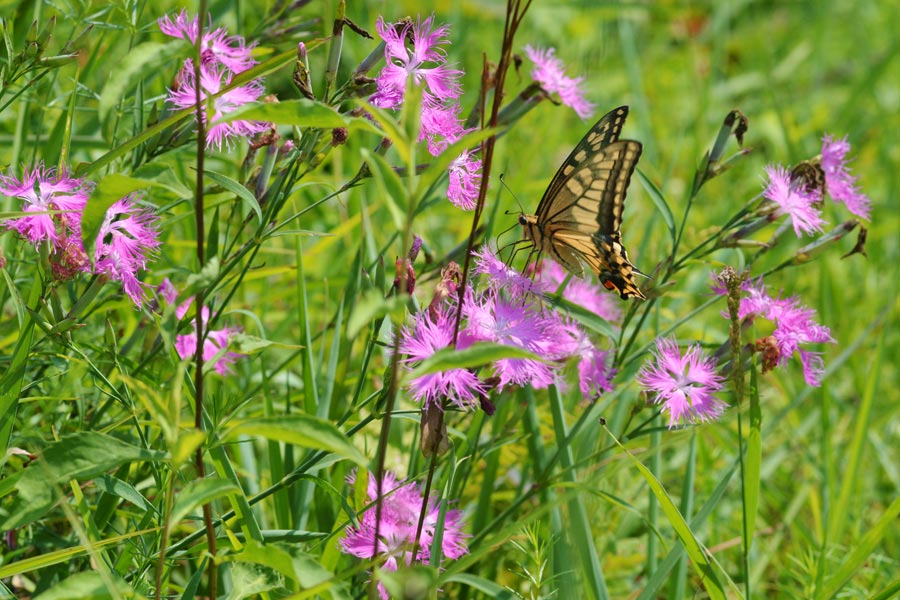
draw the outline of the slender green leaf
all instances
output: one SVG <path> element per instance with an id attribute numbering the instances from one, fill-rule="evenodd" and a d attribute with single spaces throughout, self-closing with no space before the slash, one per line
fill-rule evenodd
<path id="1" fill-rule="evenodd" d="M 686 461 L 686 467 L 682 486 L 683 492 L 679 509 L 680 514 L 692 514 L 693 510 L 696 475 L 697 451 L 697 432 L 692 430 Z M 683 552 L 676 566 L 674 576 L 670 578 L 668 597 L 674 600 L 681 600 L 687 597 L 688 565 Z"/>
<path id="2" fill-rule="evenodd" d="M 664 221 L 669 232 L 671 240 L 674 242 L 677 235 L 674 216 L 660 189 L 645 175 L 641 169 L 637 169 L 638 178 L 641 183 L 643 188 L 647 191 Z"/>
<path id="3" fill-rule="evenodd" d="M 353 308 L 347 324 L 347 336 L 352 339 L 358 334 L 361 329 L 374 320 L 382 318 L 390 314 L 400 320 L 405 313 L 409 298 L 405 295 L 390 296 L 386 298 L 383 293 L 376 288 L 372 288 L 363 294 Z"/>
<path id="4" fill-rule="evenodd" d="M 230 346 L 233 350 L 242 354 L 249 355 L 257 354 L 268 348 L 276 348 L 296 350 L 302 348 L 302 346 L 265 339 L 255 336 L 242 333 L 236 333 L 230 339 Z"/>
<path id="5" fill-rule="evenodd" d="M 55 486 L 70 480 L 90 480 L 125 463 L 140 461 L 159 461 L 165 458 L 166 454 L 130 445 L 110 436 L 94 432 L 80 432 L 63 438 L 45 448 L 38 460 L 27 468 L 15 486 L 17 493 L 7 510 L 8 514 L 0 524 L 0 528 L 9 529 L 26 525 L 46 514 L 55 502 Z"/>
<path id="6" fill-rule="evenodd" d="M 168 517 L 169 528 L 175 526 L 189 514 L 200 506 L 239 490 L 232 482 L 222 479 L 208 479 L 190 481 L 177 495 L 176 500 Z"/>
<path id="7" fill-rule="evenodd" d="M 304 414 L 294 414 L 283 416 L 263 417 L 239 421 L 230 428 L 224 437 L 231 440 L 240 435 L 258 435 L 266 439 L 275 440 L 299 446 L 332 452 L 361 466 L 366 466 L 368 461 L 349 441 L 344 434 L 329 422 Z"/>
<path id="8" fill-rule="evenodd" d="M 34 600 L 110 600 L 122 598 L 143 598 L 143 596 L 135 593 L 126 582 L 118 579 L 111 582 L 98 572 L 88 571 L 74 574 L 54 586 L 50 589 L 34 597 Z M 116 589 L 110 589 L 110 582 Z"/>
<path id="9" fill-rule="evenodd" d="M 432 373 L 454 369 L 460 369 L 480 367 L 502 359 L 525 359 L 543 361 L 542 357 L 520 347 L 486 342 L 479 342 L 461 350 L 450 348 L 441 349 L 425 360 L 414 369 L 404 375 L 404 380 L 408 381 Z"/>
<path id="10" fill-rule="evenodd" d="M 157 512 L 156 507 L 147 500 L 134 486 L 129 483 L 111 475 L 104 475 L 94 481 L 97 487 L 108 493 L 118 497 L 145 511 Z"/>
<path id="11" fill-rule="evenodd" d="M 252 563 L 265 566 L 296 582 L 304 589 L 320 585 L 332 579 L 335 575 L 327 570 L 312 556 L 304 552 L 297 545 L 277 544 L 261 544 L 251 540 L 244 547 L 241 551 L 228 558 L 234 561 Z M 348 590 L 344 590 L 340 597 L 349 597 Z M 341 586 L 335 585 L 332 589 L 332 593 L 336 592 Z"/>
<path id="12" fill-rule="evenodd" d="M 19 398 L 26 372 L 26 367 L 31 347 L 35 321 L 31 316 L 39 307 L 39 303 L 44 290 L 42 278 L 39 276 L 34 278 L 27 304 L 23 303 L 16 292 L 11 292 L 19 319 L 19 336 L 9 361 L 6 371 L 0 379 L 0 450 L 5 455 L 9 445 L 16 416 Z M 4 268 L 4 276 L 11 290 L 15 288 Z"/>
<path id="13" fill-rule="evenodd" d="M 615 338 L 616 334 L 609 322 L 593 312 L 564 298 L 557 296 L 545 296 L 546 302 L 552 306 L 561 310 L 592 331 L 604 336 L 611 338 Z"/>
<path id="14" fill-rule="evenodd" d="M 869 600 L 891 600 L 900 597 L 900 579 L 896 579 L 891 583 L 875 595 L 870 597 Z"/>
<path id="15" fill-rule="evenodd" d="M 581 565 L 582 582 L 585 587 L 586 597 L 608 600 L 609 595 L 596 547 L 594 543 L 591 523 L 587 515 L 587 511 L 579 495 L 568 500 L 570 526 L 566 529 Z M 560 463 L 563 469 L 562 479 L 573 485 L 577 484 L 574 467 L 575 460 L 571 445 L 568 428 L 565 422 L 565 412 L 559 392 L 555 385 L 551 385 L 548 391 L 550 408 L 552 416 L 557 445 L 560 450 Z"/>
<path id="16" fill-rule="evenodd" d="M 69 562 L 74 559 L 88 554 L 88 549 L 84 546 L 75 546 L 60 550 L 49 552 L 0 566 L 0 578 L 5 578 L 15 575 L 20 575 L 55 565 Z M 154 528 L 128 532 L 124 534 L 112 536 L 96 542 L 92 542 L 92 549 L 97 550 L 116 545 L 135 537 L 155 533 L 159 530 Z"/>
<path id="17" fill-rule="evenodd" d="M 238 476 L 221 440 L 214 426 L 204 414 L 204 427 L 209 430 L 210 442 L 208 446 L 208 451 L 218 474 L 223 480 L 230 481 L 235 488 L 230 497 L 231 504 L 240 521 L 242 531 L 246 533 L 250 539 L 262 542 L 262 536 L 259 524 L 244 492 L 241 480 Z"/>
<path id="18" fill-rule="evenodd" d="M 204 172 L 205 176 L 220 185 L 228 191 L 235 194 L 242 202 L 246 207 L 253 211 L 256 216 L 259 223 L 262 223 L 262 211 L 258 201 L 254 194 L 243 185 L 237 181 L 225 175 L 208 170 Z"/>
<path id="19" fill-rule="evenodd" d="M 171 449 L 171 461 L 173 468 L 178 468 L 190 459 L 194 455 L 196 450 L 206 439 L 206 433 L 203 431 L 193 429 L 186 431 L 180 431 Z"/>
<path id="20" fill-rule="evenodd" d="M 384 157 L 376 153 L 363 150 L 362 154 L 382 193 L 382 197 L 393 219 L 394 225 L 398 230 L 403 231 L 407 212 L 404 207 L 408 206 L 407 191 L 400 176 Z"/>
<path id="21" fill-rule="evenodd" d="M 447 582 L 454 582 L 462 584 L 472 588 L 492 598 L 500 600 L 513 600 L 520 597 L 510 590 L 484 578 L 470 573 L 460 573 L 451 576 L 446 579 Z"/>
<path id="22" fill-rule="evenodd" d="M 843 453 L 843 466 L 840 479 L 842 483 L 837 501 L 830 510 L 829 529 L 829 538 L 833 540 L 840 539 L 849 519 L 856 511 L 850 509 L 850 505 L 858 486 L 858 480 L 869 427 L 869 419 L 877 393 L 886 333 L 882 332 L 876 353 L 869 356 L 869 373 L 860 403 L 855 414 L 855 425 L 852 438 L 848 448 Z"/>
<path id="23" fill-rule="evenodd" d="M 709 596 L 715 600 L 725 600 L 726 596 L 724 587 L 719 580 L 717 569 L 708 559 L 705 550 L 699 542 L 662 485 L 649 469 L 645 466 L 613 436 L 608 432 L 618 446 L 630 459 L 647 482 L 691 560 Z"/>
<path id="24" fill-rule="evenodd" d="M 238 119 L 247 120 L 263 121 L 281 125 L 287 125 L 305 128 L 319 128 L 324 129 L 337 128 L 362 129 L 379 133 L 376 127 L 367 119 L 342 115 L 332 107 L 325 104 L 307 99 L 294 99 L 277 102 L 267 103 L 249 103 L 221 117 L 214 124 L 231 122 Z"/>
<path id="25" fill-rule="evenodd" d="M 359 106 L 365 110 L 378 125 L 383 136 L 387 138 L 398 153 L 403 164 L 407 163 L 409 159 L 411 150 L 411 142 L 407 137 L 392 113 L 390 111 L 377 108 L 366 102 L 359 101 Z"/>
<path id="26" fill-rule="evenodd" d="M 853 544 L 851 549 L 845 560 L 837 569 L 833 570 L 831 577 L 826 580 L 824 588 L 815 594 L 816 599 L 830 599 L 835 597 L 854 575 L 858 574 L 863 565 L 869 560 L 872 553 L 887 534 L 895 535 L 897 530 L 897 520 L 900 515 L 900 496 L 897 496 L 872 526 L 867 529 L 865 535 Z"/>

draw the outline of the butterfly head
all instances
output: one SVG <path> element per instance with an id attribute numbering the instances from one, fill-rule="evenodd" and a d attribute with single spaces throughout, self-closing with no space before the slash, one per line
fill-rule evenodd
<path id="1" fill-rule="evenodd" d="M 538 227 L 536 216 L 523 213 L 520 213 L 518 217 L 518 222 L 524 229 L 525 238 L 533 241 L 533 242 L 538 240 L 540 236 L 539 230 L 536 235 L 535 229 Z"/>

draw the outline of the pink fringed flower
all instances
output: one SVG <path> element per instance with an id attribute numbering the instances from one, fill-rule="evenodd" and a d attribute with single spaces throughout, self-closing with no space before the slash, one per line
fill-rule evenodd
<path id="1" fill-rule="evenodd" d="M 239 73 L 248 69 L 258 62 L 251 58 L 252 44 L 248 46 L 243 38 L 239 36 L 229 36 L 224 28 L 211 29 L 211 18 L 210 26 L 205 28 L 203 38 L 201 53 L 203 63 L 219 62 L 234 73 Z M 185 8 L 173 18 L 167 15 L 157 20 L 162 32 L 169 36 L 185 40 L 195 45 L 199 29 L 198 18 L 190 16 Z"/>
<path id="2" fill-rule="evenodd" d="M 57 172 L 53 169 L 38 165 L 30 171 L 26 170 L 21 181 L 13 177 L 0 176 L 0 193 L 23 201 L 23 212 L 35 214 L 6 220 L 5 226 L 16 231 L 36 245 L 43 241 L 50 241 L 56 246 L 66 246 L 65 242 L 75 237 L 80 242 L 81 217 L 89 195 L 90 187 L 83 179 L 68 177 L 65 172 Z M 55 214 L 49 214 L 50 211 L 65 211 Z"/>
<path id="3" fill-rule="evenodd" d="M 384 556 L 383 570 L 394 571 L 401 565 L 407 566 L 411 564 L 419 518 L 424 498 L 418 486 L 413 483 L 400 484 L 392 473 L 386 471 L 382 477 L 381 494 L 381 521 L 377 523 L 375 502 L 379 497 L 377 479 L 370 477 L 367 486 L 368 507 L 358 515 L 358 526 L 348 528 L 340 543 L 344 552 L 360 558 L 369 559 Z M 462 513 L 452 509 L 445 512 L 441 541 L 441 552 L 446 558 L 457 559 L 468 552 L 466 540 L 469 536 L 462 532 Z M 419 562 L 431 564 L 431 548 L 440 514 L 441 506 L 435 499 L 429 499 L 426 508 L 426 514 L 416 556 Z M 389 597 L 386 589 L 379 583 L 378 587 L 381 598 L 385 600 Z M 352 484 L 355 479 L 355 473 L 347 479 Z"/>
<path id="4" fill-rule="evenodd" d="M 855 176 L 851 175 L 847 166 L 846 155 L 851 149 L 846 137 L 840 140 L 836 140 L 830 136 L 826 135 L 823 140 L 822 155 L 822 168 L 825 172 L 826 188 L 829 194 L 835 201 L 844 203 L 850 212 L 865 219 L 869 219 L 870 209 L 870 200 L 857 188 Z"/>
<path id="5" fill-rule="evenodd" d="M 240 328 L 227 327 L 223 329 L 213 330 L 206 330 L 210 317 L 210 312 L 208 306 L 202 306 L 201 311 L 201 318 L 206 337 L 203 346 L 202 358 L 205 364 L 216 357 L 214 368 L 221 375 L 234 372 L 231 366 L 239 359 L 246 355 L 227 350 L 235 334 L 240 333 Z M 195 356 L 197 347 L 197 331 L 193 317 L 191 321 L 194 330 L 190 333 L 176 336 L 175 350 L 182 360 L 188 360 Z M 180 319 L 184 317 L 193 300 L 191 297 L 176 308 L 176 316 Z"/>
<path id="6" fill-rule="evenodd" d="M 399 108 L 403 103 L 408 80 L 424 87 L 418 141 L 426 141 L 430 154 L 437 156 L 466 133 L 460 115 L 462 108 L 458 101 L 462 90 L 459 80 L 463 72 L 447 66 L 445 48 L 449 28 L 445 25 L 434 27 L 434 16 L 401 25 L 386 22 L 380 17 L 376 28 L 385 44 L 385 59 L 387 64 L 376 78 L 377 91 L 368 100 L 379 108 Z M 450 165 L 447 198 L 455 205 L 466 210 L 474 209 L 481 177 L 481 161 L 466 150 Z M 412 48 L 407 48 L 406 37 L 412 38 Z"/>
<path id="7" fill-rule="evenodd" d="M 450 164 L 449 177 L 450 181 L 447 193 L 448 199 L 455 205 L 465 210 L 471 210 L 475 208 L 482 176 L 481 171 L 482 165 L 481 160 L 473 155 L 470 151 L 466 150 Z"/>
<path id="8" fill-rule="evenodd" d="M 458 368 L 428 374 L 411 381 L 409 386 L 414 398 L 418 401 L 441 406 L 444 399 L 448 399 L 461 409 L 470 409 L 476 406 L 481 395 L 485 393 L 485 387 L 479 380 L 477 375 L 468 369 Z M 406 363 L 417 363 L 429 358 L 439 350 L 451 347 L 453 341 L 454 321 L 451 315 L 441 311 L 434 319 L 428 311 L 422 311 L 415 316 L 412 327 L 404 327 L 401 331 L 400 352 L 407 355 Z"/>
<path id="9" fill-rule="evenodd" d="M 779 206 L 777 214 L 787 214 L 791 219 L 797 237 L 802 237 L 802 234 L 822 231 L 822 227 L 825 223 L 815 205 L 821 199 L 817 190 L 813 189 L 808 189 L 791 181 L 790 173 L 784 167 L 771 165 L 764 168 L 769 180 L 763 195 Z"/>
<path id="10" fill-rule="evenodd" d="M 491 249 L 486 246 L 480 251 L 473 252 L 474 264 L 473 273 L 486 275 L 488 286 L 496 291 L 503 290 L 512 297 L 522 297 L 534 293 L 538 290 L 531 278 L 527 277 L 504 263 Z"/>
<path id="11" fill-rule="evenodd" d="M 169 305 L 174 304 L 177 298 L 177 291 L 175 287 L 169 279 L 165 278 L 157 287 L 156 292 L 159 298 Z"/>
<path id="12" fill-rule="evenodd" d="M 605 392 L 614 390 L 613 379 L 618 371 L 611 366 L 611 353 L 596 346 L 588 337 L 582 328 L 572 322 L 568 328 L 572 336 L 575 345 L 570 354 L 578 358 L 579 389 L 584 399 L 593 399 Z"/>
<path id="13" fill-rule="evenodd" d="M 219 149 L 224 145 L 229 147 L 236 138 L 247 137 L 266 130 L 269 126 L 264 122 L 244 120 L 235 120 L 225 123 L 214 123 L 206 132 L 207 147 Z M 214 122 L 247 103 L 256 101 L 264 92 L 262 84 L 258 79 L 232 89 L 214 99 L 212 121 Z M 196 84 L 192 61 L 187 59 L 180 73 L 180 86 L 175 90 L 170 90 L 168 101 L 178 108 L 182 109 L 195 106 L 196 98 Z M 205 99 L 218 93 L 229 84 L 232 78 L 232 73 L 216 64 L 207 64 L 203 63 L 200 70 L 201 99 Z"/>
<path id="14" fill-rule="evenodd" d="M 466 319 L 466 330 L 459 335 L 468 342 L 487 341 L 524 349 L 550 359 L 560 359 L 566 356 L 571 345 L 571 339 L 557 335 L 561 322 L 553 312 L 544 313 L 534 304 L 523 298 L 508 299 L 499 293 L 490 292 L 480 295 L 468 294 L 462 311 Z M 556 370 L 548 363 L 540 360 L 525 358 L 504 358 L 496 361 L 493 365 L 500 391 L 508 385 L 529 385 L 537 389 L 548 387 L 556 381 Z"/>
<path id="15" fill-rule="evenodd" d="M 138 271 L 145 269 L 148 257 L 159 245 L 158 218 L 149 211 L 141 208 L 131 199 L 126 197 L 114 203 L 108 210 L 99 231 L 95 251 L 95 267 L 96 271 L 122 283 L 126 293 L 138 307 L 142 306 L 144 298 L 144 285 L 137 278 Z"/>
<path id="16" fill-rule="evenodd" d="M 385 22 L 380 16 L 377 23 L 378 33 L 385 42 L 385 57 L 387 64 L 375 81 L 379 90 L 369 99 L 374 105 L 383 108 L 397 108 L 403 103 L 408 78 L 412 78 L 416 84 L 425 84 L 425 104 L 437 105 L 459 97 L 461 91 L 459 80 L 463 71 L 447 68 L 444 45 L 449 44 L 447 37 L 450 27 L 443 25 L 431 30 L 434 19 L 433 15 L 424 20 L 406 24 L 399 31 L 395 24 Z M 407 49 L 405 39 L 411 33 L 413 49 Z"/>
<path id="17" fill-rule="evenodd" d="M 38 165 L 21 180 L 0 176 L 0 193 L 24 199 L 23 211 L 34 215 L 11 219 L 5 223 L 6 227 L 13 229 L 35 244 L 46 241 L 52 244 L 50 263 L 55 280 L 67 280 L 79 273 L 91 272 L 91 265 L 85 250 L 81 232 L 83 212 L 87 203 L 91 185 L 83 180 L 56 173 Z M 130 298 L 140 307 L 143 302 L 143 288 L 137 277 L 138 272 L 146 267 L 148 257 L 159 244 L 155 217 L 148 211 L 139 208 L 127 197 L 116 202 L 108 209 L 96 239 L 94 272 L 121 282 Z M 56 214 L 47 214 L 52 211 L 63 211 Z"/>
<path id="18" fill-rule="evenodd" d="M 647 391 L 653 394 L 653 403 L 663 404 L 663 411 L 669 414 L 669 427 L 701 421 L 715 420 L 722 414 L 727 405 L 715 397 L 714 393 L 721 389 L 723 378 L 716 374 L 714 360 L 705 356 L 698 345 L 690 346 L 683 355 L 674 339 L 658 338 L 653 362 L 644 365 L 638 375 L 637 380 Z"/>
<path id="19" fill-rule="evenodd" d="M 529 45 L 525 47 L 525 51 L 529 58 L 535 65 L 531 73 L 532 78 L 541 85 L 546 92 L 558 94 L 562 103 L 572 108 L 582 118 L 589 118 L 593 113 L 595 106 L 585 99 L 581 87 L 584 77 L 572 78 L 565 75 L 565 68 L 561 60 L 554 56 L 555 48 L 544 49 L 536 48 Z"/>
<path id="20" fill-rule="evenodd" d="M 761 277 L 754 280 L 745 281 L 741 286 L 745 294 L 740 301 L 738 315 L 740 319 L 760 317 L 772 322 L 775 327 L 771 335 L 756 341 L 756 347 L 761 353 L 764 372 L 785 364 L 796 352 L 800 358 L 806 383 L 811 386 L 817 387 L 821 385 L 821 378 L 824 372 L 824 364 L 820 353 L 802 349 L 800 344 L 821 343 L 835 343 L 829 328 L 815 322 L 816 311 L 801 304 L 800 300 L 797 296 L 785 298 L 769 295 Z M 713 287 L 716 294 L 724 295 L 725 291 L 719 287 Z"/>

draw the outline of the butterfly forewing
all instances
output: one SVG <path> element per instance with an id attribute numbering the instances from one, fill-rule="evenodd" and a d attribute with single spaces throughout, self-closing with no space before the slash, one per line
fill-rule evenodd
<path id="1" fill-rule="evenodd" d="M 630 140 L 620 140 L 600 149 L 585 161 L 574 168 L 569 177 L 565 178 L 552 200 L 544 203 L 544 211 L 538 213 L 538 221 L 566 227 L 589 234 L 597 232 L 597 227 L 609 234 L 618 234 L 624 207 L 624 200 L 631 177 L 642 150 L 641 143 Z"/>
<path id="2" fill-rule="evenodd" d="M 582 275 L 582 263 L 589 265 L 608 289 L 617 291 L 622 297 L 644 297 L 633 281 L 633 274 L 638 271 L 631 265 L 621 241 L 620 228 L 627 189 L 642 149 L 641 143 L 631 140 L 619 140 L 619 135 L 628 112 L 628 107 L 619 107 L 601 118 L 578 144 L 557 172 L 539 204 L 536 216 L 523 216 L 522 222 L 538 250 L 547 251 L 554 259 L 576 275 Z"/>
<path id="3" fill-rule="evenodd" d="M 537 216 L 541 217 L 549 199 L 554 198 L 559 189 L 570 175 L 584 162 L 604 147 L 618 140 L 619 135 L 629 111 L 628 106 L 622 106 L 611 111 L 602 117 L 588 132 L 576 146 L 557 171 L 538 205 Z"/>

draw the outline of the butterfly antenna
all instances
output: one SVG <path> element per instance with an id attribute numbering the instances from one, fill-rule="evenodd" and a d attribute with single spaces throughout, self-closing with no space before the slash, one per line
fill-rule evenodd
<path id="1" fill-rule="evenodd" d="M 506 183 L 504 178 L 506 174 L 500 174 L 499 179 L 502 186 L 508 191 L 515 201 L 519 208 L 519 213 L 524 215 L 525 211 L 517 196 Z M 506 210 L 506 214 L 510 214 L 510 212 Z"/>

